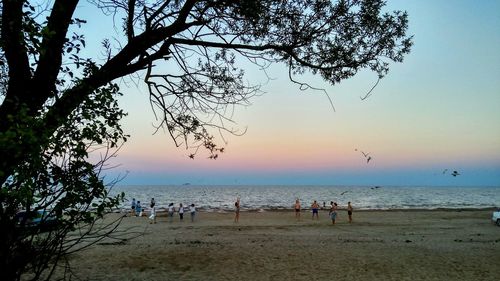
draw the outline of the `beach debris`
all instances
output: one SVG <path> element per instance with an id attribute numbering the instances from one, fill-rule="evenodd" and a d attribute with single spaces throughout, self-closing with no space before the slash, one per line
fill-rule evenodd
<path id="1" fill-rule="evenodd" d="M 359 151 L 356 147 L 355 151 L 357 151 L 361 152 L 362 155 L 366 158 L 367 162 L 367 164 L 373 159 L 369 154 L 371 153 L 366 153 L 360 150 Z"/>

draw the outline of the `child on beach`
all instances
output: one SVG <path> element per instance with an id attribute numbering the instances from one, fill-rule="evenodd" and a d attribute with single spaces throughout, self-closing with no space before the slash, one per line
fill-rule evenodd
<path id="1" fill-rule="evenodd" d="M 170 203 L 168 207 L 168 212 L 169 222 L 173 222 L 173 216 L 175 211 L 174 204 L 172 203 Z"/>
<path id="2" fill-rule="evenodd" d="M 295 212 L 295 216 L 297 220 L 300 220 L 300 215 L 301 207 L 299 199 L 296 199 L 294 206 Z"/>
<path id="3" fill-rule="evenodd" d="M 194 204 L 191 204 L 189 208 L 190 209 L 191 221 L 192 222 L 194 222 L 195 215 L 196 213 L 196 209 Z"/>
<path id="4" fill-rule="evenodd" d="M 312 214 L 312 219 L 314 219 L 315 215 L 317 220 L 319 219 L 318 208 L 319 210 L 319 205 L 315 199 L 312 205 L 311 204 Z"/>
<path id="5" fill-rule="evenodd" d="M 135 209 L 136 215 L 140 217 L 142 216 L 142 207 L 140 201 L 137 201 L 137 203 Z"/>
<path id="6" fill-rule="evenodd" d="M 136 216 L 135 210 L 136 208 L 136 202 L 135 198 L 133 198 L 131 204 L 131 212 L 132 216 Z"/>
<path id="7" fill-rule="evenodd" d="M 347 209 L 348 213 L 349 223 L 352 223 L 352 216 L 353 208 L 350 201 L 348 203 Z"/>
<path id="8" fill-rule="evenodd" d="M 180 203 L 178 212 L 179 214 L 180 219 L 181 223 L 183 221 L 183 217 L 184 211 L 183 205 L 184 204 Z"/>
<path id="9" fill-rule="evenodd" d="M 240 210 L 240 198 L 238 197 L 235 203 L 235 215 L 234 222 L 237 223 L 239 222 Z"/>

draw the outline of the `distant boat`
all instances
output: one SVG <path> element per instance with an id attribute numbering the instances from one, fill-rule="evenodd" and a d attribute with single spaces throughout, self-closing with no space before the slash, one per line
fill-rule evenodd
<path id="1" fill-rule="evenodd" d="M 189 183 L 183 183 L 185 184 L 181 184 L 184 186 L 192 185 Z"/>

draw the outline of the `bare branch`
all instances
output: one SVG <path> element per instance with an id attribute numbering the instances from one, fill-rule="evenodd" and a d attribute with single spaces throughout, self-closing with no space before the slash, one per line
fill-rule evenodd
<path id="1" fill-rule="evenodd" d="M 129 42 L 134 36 L 134 28 L 133 24 L 134 22 L 135 6 L 136 0 L 129 0 L 128 3 L 127 25 L 126 32 L 127 30 L 127 35 Z"/>
<path id="2" fill-rule="evenodd" d="M 359 98 L 363 101 L 369 97 L 369 95 L 370 97 L 372 92 L 378 84 L 380 80 L 380 76 L 377 80 L 377 81 L 371 89 L 367 92 L 365 96 Z"/>
<path id="3" fill-rule="evenodd" d="M 290 81 L 291 81 L 294 83 L 299 85 L 300 90 L 304 91 L 310 89 L 323 92 L 328 99 L 331 106 L 334 112 L 336 111 L 332 100 L 325 89 L 319 88 L 314 87 L 304 82 L 300 82 L 294 79 L 292 75 L 292 66 L 293 62 L 291 60 L 289 63 L 289 71 L 288 73 Z"/>

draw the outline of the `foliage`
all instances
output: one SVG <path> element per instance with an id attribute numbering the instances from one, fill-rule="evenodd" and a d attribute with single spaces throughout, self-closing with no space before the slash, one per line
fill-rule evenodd
<path id="1" fill-rule="evenodd" d="M 123 194 L 116 196 L 110 196 L 109 187 L 104 184 L 101 173 L 107 159 L 113 156 L 111 151 L 127 139 L 121 129 L 118 122 L 124 114 L 118 107 L 115 99 L 118 89 L 113 83 L 105 87 L 99 88 L 76 109 L 48 139 L 48 143 L 39 155 L 33 154 L 28 161 L 21 163 L 3 185 L 1 192 L 2 206 L 6 206 L 2 211 L 2 258 L 5 268 L 17 269 L 7 279 L 15 279 L 24 271 L 31 272 L 30 278 L 37 280 L 49 266 L 53 266 L 76 246 L 88 237 L 94 237 L 95 233 L 108 234 L 108 230 L 92 227 L 102 216 L 123 201 Z M 14 134 L 19 135 L 32 135 L 31 144 L 37 146 L 35 132 L 31 129 L 39 127 L 39 121 L 25 116 L 24 123 Z M 39 210 L 47 213 L 47 218 L 56 218 L 57 226 L 47 230 L 48 219 L 36 225 L 29 224 Z M 92 163 L 89 158 L 89 152 L 103 150 L 102 158 Z M 68 239 L 67 234 L 78 229 L 86 230 L 76 239 Z M 28 211 L 28 216 L 16 219 L 15 214 L 21 206 Z M 12 253 L 15 257 L 7 256 Z"/>
<path id="2" fill-rule="evenodd" d="M 194 149 L 193 158 L 200 147 L 208 150 L 211 158 L 216 159 L 224 150 L 215 143 L 212 133 L 219 131 L 238 133 L 231 126 L 231 108 L 238 104 L 247 104 L 249 99 L 260 92 L 260 86 L 247 84 L 240 61 L 246 60 L 264 69 L 275 62 L 288 65 L 289 79 L 304 88 L 310 87 L 297 78 L 308 71 L 333 84 L 351 77 L 362 69 L 371 69 L 381 78 L 388 72 L 390 61 L 401 62 L 411 48 L 411 38 L 406 35 L 408 20 L 405 12 L 383 13 L 384 0 L 343 0 L 335 1 L 313 0 L 180 0 L 154 1 L 132 0 L 91 0 L 106 15 L 122 19 L 123 34 L 117 34 L 117 47 L 105 39 L 103 46 L 106 57 L 103 61 L 82 57 L 80 51 L 86 47 L 86 37 L 69 31 L 86 22 L 74 16 L 79 0 L 29 1 L 3 0 L 1 4 L 0 73 L 0 187 L 0 261 L 3 274 L 10 280 L 17 279 L 27 271 L 32 279 L 49 278 L 55 265 L 86 237 L 93 237 L 92 226 L 108 209 L 117 205 L 122 197 L 110 197 L 102 173 L 107 161 L 127 138 L 118 123 L 125 113 L 117 106 L 116 97 L 120 94 L 116 79 L 137 73 L 144 79 L 160 128 L 166 129 L 176 144 Z M 30 217 L 39 210 L 45 210 L 59 222 L 56 227 L 43 234 L 40 227 L 29 225 Z M 67 237 L 74 229 L 85 230 L 75 241 Z M 21 207 L 26 209 L 28 216 L 16 217 L 16 211 Z M 100 229 L 100 238 L 108 233 Z"/>
<path id="3" fill-rule="evenodd" d="M 0 133 L 1 149 L 15 155 L 25 153 L 30 156 L 18 163 L 1 185 L 0 196 L 0 255 L 2 274 L 7 280 L 17 280 L 25 271 L 30 273 L 24 277 L 37 280 L 43 277 L 49 279 L 56 264 L 75 248 L 80 246 L 88 238 L 95 242 L 108 235 L 115 225 L 111 224 L 104 228 L 95 226 L 96 221 L 112 208 L 116 207 L 123 199 L 123 194 L 116 196 L 110 196 L 110 186 L 105 183 L 101 173 L 107 159 L 114 156 L 115 152 L 127 138 L 120 126 L 119 121 L 125 114 L 118 106 L 116 99 L 120 94 L 118 86 L 111 82 L 94 90 L 67 116 L 61 120 L 55 131 L 45 131 L 43 117 L 68 85 L 81 83 L 81 80 L 92 75 L 97 66 L 89 60 L 85 60 L 74 69 L 82 68 L 82 79 L 74 78 L 71 67 L 60 67 L 60 75 L 54 83 L 55 87 L 38 115 L 32 115 L 26 104 L 18 105 L 16 113 L 7 115 L 8 119 L 16 124 L 9 129 Z M 41 39 L 45 31 L 41 27 L 33 18 L 34 6 L 25 6 L 23 21 L 27 53 L 30 57 L 30 72 L 35 72 L 34 66 L 43 51 L 40 46 Z M 82 36 L 74 35 L 64 43 L 63 53 L 79 59 L 78 52 L 85 43 Z M 3 98 L 8 94 L 7 74 L 0 82 Z M 3 74 L 9 73 L 3 51 L 0 60 Z M 78 229 L 83 232 L 75 238 L 68 238 L 68 234 Z M 38 217 L 40 212 L 44 214 L 40 223 L 31 223 Z M 90 154 L 101 156 L 95 160 L 91 159 Z"/>

